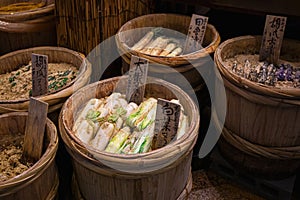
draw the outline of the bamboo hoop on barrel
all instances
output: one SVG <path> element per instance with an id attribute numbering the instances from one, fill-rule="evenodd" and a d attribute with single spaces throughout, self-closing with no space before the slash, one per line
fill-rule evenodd
<path id="1" fill-rule="evenodd" d="M 294 159 L 299 159 L 300 157 L 300 146 L 288 147 L 268 147 L 252 143 L 235 134 L 231 131 L 225 127 L 224 126 L 222 133 L 223 138 L 232 145 L 238 148 L 244 152 L 251 155 L 255 156 L 259 156 L 267 158 L 284 160 L 293 158 Z"/>

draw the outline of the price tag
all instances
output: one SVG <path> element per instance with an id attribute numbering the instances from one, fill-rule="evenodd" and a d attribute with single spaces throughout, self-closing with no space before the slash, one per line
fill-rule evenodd
<path id="1" fill-rule="evenodd" d="M 178 104 L 171 102 L 170 101 L 158 98 L 156 113 L 155 124 L 153 141 L 152 142 L 152 149 L 155 149 L 160 148 L 170 143 L 176 136 L 178 128 L 181 110 L 181 106 Z"/>
<path id="2" fill-rule="evenodd" d="M 202 45 L 205 34 L 208 21 L 208 17 L 203 16 L 199 15 L 193 14 L 190 23 L 188 33 L 186 41 L 183 52 L 184 54 L 194 52 L 199 50 L 203 48 Z"/>
<path id="3" fill-rule="evenodd" d="M 148 60 L 146 59 L 135 56 L 131 57 L 130 69 L 128 73 L 129 73 L 128 82 L 126 93 L 126 98 L 128 102 L 136 102 L 134 103 L 140 104 L 143 100 L 145 89 L 146 82 L 147 78 L 148 68 Z"/>
<path id="4" fill-rule="evenodd" d="M 42 153 L 43 142 L 45 130 L 45 126 L 47 117 L 48 108 L 48 104 L 33 97 L 31 97 L 30 100 L 29 108 L 28 113 L 28 118 L 26 122 L 25 133 L 22 158 L 23 161 L 37 161 L 41 157 Z"/>
<path id="5" fill-rule="evenodd" d="M 287 18 L 285 17 L 279 16 L 267 15 L 262 40 L 259 56 L 259 60 L 262 61 L 267 61 L 273 64 L 278 64 L 278 61 L 280 54 L 281 47 L 285 29 L 286 23 Z"/>
<path id="6" fill-rule="evenodd" d="M 32 95 L 33 97 L 43 95 L 48 93 L 48 57 L 45 55 L 36 54 L 32 54 L 31 58 L 32 62 Z"/>

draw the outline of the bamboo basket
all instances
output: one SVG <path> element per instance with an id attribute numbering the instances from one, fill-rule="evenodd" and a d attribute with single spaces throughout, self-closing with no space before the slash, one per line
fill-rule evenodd
<path id="1" fill-rule="evenodd" d="M 192 174 L 190 174 L 187 184 L 185 188 L 178 198 L 176 199 L 179 200 L 186 200 L 191 192 L 192 188 L 192 183 L 193 185 L 192 178 Z M 75 200 L 84 200 L 84 198 L 82 196 L 81 192 L 78 187 L 78 184 L 74 175 L 72 178 L 72 194 Z"/>
<path id="2" fill-rule="evenodd" d="M 242 36 L 227 40 L 219 46 L 215 53 L 215 61 L 220 72 L 223 78 L 227 97 L 227 113 L 222 136 L 225 142 L 220 143 L 221 151 L 226 157 L 234 162 L 239 164 L 238 166 L 247 171 L 271 178 L 282 177 L 290 175 L 296 172 L 300 165 L 300 89 L 295 89 L 283 90 L 253 82 L 237 76 L 228 70 L 225 65 L 224 60 L 238 54 L 245 54 L 254 53 L 258 54 L 260 46 L 261 36 Z M 282 46 L 280 59 L 286 60 L 290 62 L 299 62 L 300 42 L 291 40 L 285 39 Z M 272 164 L 282 162 L 280 165 L 273 166 Z M 235 153 L 232 149 L 239 149 Z M 239 157 L 239 152 L 244 152 Z M 232 145 L 229 149 L 228 145 Z M 285 163 L 292 163 L 288 165 Z"/>
<path id="3" fill-rule="evenodd" d="M 46 124 L 44 144 L 42 157 L 30 168 L 24 172 L 19 175 L 0 183 L 0 198 L 3 200 L 32 199 L 42 199 L 51 200 L 57 198 L 57 192 L 59 181 L 58 176 L 58 172 L 55 163 L 55 157 L 58 145 L 58 137 L 56 128 L 54 124 L 47 118 Z M 0 115 L 0 122 L 1 146 L 14 142 L 18 143 L 23 140 L 28 112 L 17 112 L 13 113 L 4 114 Z M 19 136 L 20 132 L 23 136 L 21 137 Z"/>
<path id="4" fill-rule="evenodd" d="M 150 0 L 118 0 L 102 1 L 92 0 L 88 1 L 76 0 L 56 0 L 55 5 L 55 12 L 57 24 L 57 35 L 58 45 L 73 49 L 87 55 L 98 45 L 103 41 L 114 35 L 122 25 L 124 23 L 137 16 L 150 13 L 154 11 L 154 1 Z"/>
<path id="5" fill-rule="evenodd" d="M 191 17 L 177 14 L 148 14 L 130 20 L 121 27 L 116 35 L 116 43 L 124 62 L 122 70 L 124 73 L 128 71 L 131 58 L 132 55 L 138 56 L 149 60 L 149 70 L 148 74 L 151 76 L 160 78 L 178 85 L 186 91 L 190 89 L 191 91 L 190 85 L 194 91 L 202 91 L 205 85 L 204 81 L 199 72 L 200 69 L 205 70 L 208 74 L 211 69 L 212 60 L 211 56 L 219 45 L 220 41 L 220 35 L 214 26 L 210 24 L 207 25 L 203 43 L 203 48 L 197 51 L 191 53 L 173 57 L 159 56 L 154 56 L 129 49 L 142 38 L 151 27 L 160 27 L 174 31 L 174 34 L 182 34 L 186 35 L 190 24 Z"/>
<path id="6" fill-rule="evenodd" d="M 69 49 L 64 48 L 60 47 L 33 47 L 35 48 L 30 48 L 16 51 L 6 54 L 0 57 L 0 72 L 1 74 L 9 72 L 18 69 L 18 68 L 28 64 L 31 59 L 31 54 L 34 53 L 46 55 L 48 56 L 48 63 L 59 63 L 63 62 L 72 64 L 80 70 L 76 78 L 66 86 L 55 92 L 40 96 L 39 99 L 49 104 L 48 112 L 50 113 L 59 110 L 64 102 L 73 92 L 87 84 L 88 84 L 91 73 L 91 65 L 85 58 L 82 54 Z M 10 100 L 0 100 L 0 113 L 3 113 L 19 111 L 28 111 L 29 99 L 12 99 Z"/>
<path id="7" fill-rule="evenodd" d="M 28 2 L 37 3 L 44 2 L 44 6 L 32 10 L 22 11 L 17 12 L 13 13 L 0 12 L 0 55 L 11 52 L 16 50 L 38 46 L 52 46 L 56 45 L 56 30 L 54 12 L 54 0 L 32 0 Z M 5 0 L 0 2 L 0 7 L 10 5 L 10 4 L 24 2 L 20 0 Z"/>
<path id="8" fill-rule="evenodd" d="M 188 181 L 191 171 L 192 150 L 197 138 L 200 118 L 196 106 L 189 96 L 178 87 L 174 85 L 159 79 L 148 78 L 148 83 L 146 86 L 146 96 L 160 97 L 170 99 L 175 97 L 180 100 L 190 119 L 190 129 L 182 138 L 167 146 L 147 153 L 131 155 L 112 154 L 104 152 L 100 152 L 85 145 L 79 140 L 75 136 L 71 129 L 73 122 L 73 115 L 83 104 L 93 97 L 101 98 L 111 94 L 118 83 L 118 91 L 125 91 L 127 77 L 122 76 L 108 79 L 91 84 L 81 89 L 70 97 L 65 103 L 60 114 L 59 124 L 59 128 L 61 135 L 66 147 L 72 158 L 75 177 L 77 181 L 79 190 L 83 199 L 96 199 L 101 197 L 101 199 L 178 199 L 188 185 Z M 144 172 L 137 172 L 132 166 L 139 166 Z M 117 168 L 110 167 L 115 165 Z M 126 169 L 122 172 L 120 169 Z"/>

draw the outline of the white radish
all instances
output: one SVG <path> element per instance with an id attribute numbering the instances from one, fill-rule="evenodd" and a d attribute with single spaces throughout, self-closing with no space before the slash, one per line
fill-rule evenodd
<path id="1" fill-rule="evenodd" d="M 141 51 L 146 54 L 151 54 L 152 50 L 159 44 L 163 42 L 164 38 L 161 36 L 159 37 L 158 37 L 151 42 L 147 48 L 146 47 L 144 51 Z"/>
<path id="2" fill-rule="evenodd" d="M 109 141 L 112 136 L 115 129 L 113 124 L 106 122 L 104 123 L 103 123 L 97 132 L 95 137 L 90 141 L 90 145 L 95 148 L 101 151 L 104 150 L 109 142 Z"/>
<path id="3" fill-rule="evenodd" d="M 149 53 L 152 55 L 156 56 L 160 55 L 161 52 L 167 47 L 169 40 L 170 39 L 164 38 L 152 49 L 153 50 Z"/>
<path id="4" fill-rule="evenodd" d="M 92 100 L 91 98 L 80 112 L 76 119 L 73 127 L 73 131 L 76 131 L 82 120 L 84 120 L 86 118 L 87 114 L 90 110 L 97 110 L 104 102 L 102 100 L 94 98 L 92 98 Z"/>
<path id="5" fill-rule="evenodd" d="M 96 129 L 95 125 L 87 120 L 82 120 L 77 129 L 75 133 L 75 134 L 82 142 L 87 144 L 90 140 L 94 137 Z"/>
<path id="6" fill-rule="evenodd" d="M 182 50 L 182 48 L 181 47 L 177 47 L 177 48 L 172 51 L 172 52 L 167 55 L 169 57 L 173 57 L 181 54 Z"/>
<path id="7" fill-rule="evenodd" d="M 151 31 L 149 32 L 142 37 L 138 42 L 131 47 L 132 50 L 138 51 L 144 48 L 152 39 L 154 35 L 154 31 Z"/>
<path id="8" fill-rule="evenodd" d="M 174 43 L 169 43 L 166 47 L 159 55 L 162 56 L 166 56 L 175 49 L 177 45 Z"/>

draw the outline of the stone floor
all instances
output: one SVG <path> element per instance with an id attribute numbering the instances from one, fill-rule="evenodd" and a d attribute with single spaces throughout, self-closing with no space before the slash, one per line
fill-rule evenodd
<path id="1" fill-rule="evenodd" d="M 188 200 L 235 200 L 233 199 L 240 200 L 262 200 L 264 199 L 250 192 L 246 189 L 228 180 L 221 177 L 215 173 L 209 170 L 198 170 L 192 172 L 193 179 L 193 183 L 192 190 L 189 196 Z"/>

